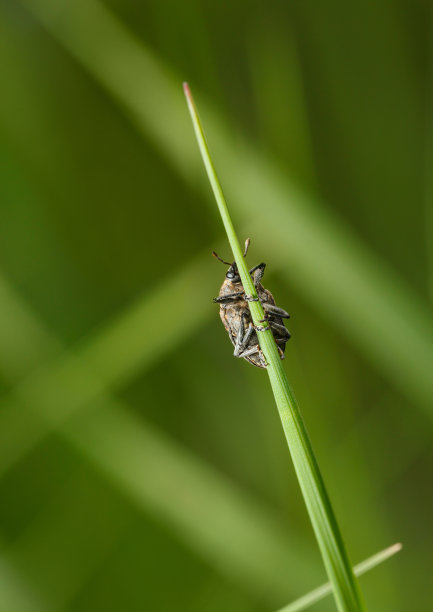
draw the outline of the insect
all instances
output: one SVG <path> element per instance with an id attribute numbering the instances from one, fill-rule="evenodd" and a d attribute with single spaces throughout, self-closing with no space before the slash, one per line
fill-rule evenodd
<path id="1" fill-rule="evenodd" d="M 265 319 L 260 323 L 268 323 L 264 326 L 254 326 L 249 307 L 249 301 L 255 300 L 250 296 L 246 295 L 238 272 L 236 262 L 230 263 L 223 260 L 213 251 L 213 256 L 223 263 L 229 266 L 218 296 L 212 300 L 220 305 L 220 317 L 234 347 L 234 357 L 244 358 L 253 365 L 262 368 L 266 368 L 267 364 L 259 345 L 257 333 L 270 326 L 281 357 L 283 360 L 286 342 L 290 339 L 290 334 L 284 325 L 283 319 L 291 317 L 286 311 L 276 306 L 275 301 L 271 293 L 261 285 L 261 281 L 267 264 L 261 263 L 252 268 L 249 272 L 252 277 L 257 292 L 258 298 L 262 305 L 265 313 Z M 246 255 L 251 241 L 247 239 L 245 243 L 244 258 Z"/>

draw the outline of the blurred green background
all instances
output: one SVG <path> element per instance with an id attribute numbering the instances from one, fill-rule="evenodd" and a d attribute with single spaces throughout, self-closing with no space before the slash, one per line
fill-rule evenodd
<path id="1" fill-rule="evenodd" d="M 0 204 L 0 387 L 0 610 L 8 612 L 47 611 L 273 611 L 326 580 L 265 374 L 235 358 L 211 298 L 217 295 L 226 269 L 210 257 L 212 249 L 231 257 L 198 153 L 181 88 L 183 79 L 191 84 L 240 237 L 252 236 L 249 264 L 267 261 L 266 285 L 292 316 L 285 365 L 305 419 L 353 563 L 401 540 L 404 552 L 360 579 L 370 611 L 430 610 L 433 588 L 427 573 L 432 564 L 432 510 L 433 328 L 431 306 L 433 295 L 433 142 L 431 2 L 402 0 L 377 2 L 273 2 L 93 0 L 0 0 Z M 334 611 L 330 597 L 314 609 Z"/>

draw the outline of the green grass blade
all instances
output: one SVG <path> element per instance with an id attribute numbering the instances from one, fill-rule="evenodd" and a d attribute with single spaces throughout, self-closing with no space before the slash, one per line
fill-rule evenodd
<path id="1" fill-rule="evenodd" d="M 429 307 L 373 251 L 367 248 L 351 230 L 332 215 L 322 203 L 297 190 L 291 180 L 250 146 L 231 136 L 223 119 L 206 104 L 207 121 L 226 181 L 226 185 L 239 221 L 250 222 L 252 216 L 260 219 L 260 240 L 265 240 L 270 253 L 285 261 L 284 275 L 291 284 L 329 320 L 409 399 L 416 402 L 432 417 L 433 388 L 430 364 L 433 360 L 433 325 Z M 143 135 L 151 140 L 186 181 L 196 183 L 198 164 L 189 140 L 177 84 L 180 79 L 148 50 L 143 43 L 124 27 L 110 10 L 97 0 L 77 0 L 72 3 L 61 0 L 54 6 L 50 0 L 20 0 L 27 8 L 91 73 L 122 106 Z M 292 229 L 289 241 L 286 230 L 288 225 Z M 266 204 L 266 214 L 262 213 L 264 200 Z M 156 106 L 160 112 L 155 116 Z"/>
<path id="2" fill-rule="evenodd" d="M 99 470 L 141 511 L 164 517 L 168 526 L 184 544 L 222 573 L 273 605 L 292 591 L 286 575 L 295 577 L 297 587 L 307 590 L 313 579 L 320 580 L 320 570 L 311 550 L 297 534 L 282 526 L 269 508 L 225 478 L 203 460 L 153 427 L 143 418 L 137 420 L 125 404 L 110 397 L 107 386 L 126 380 L 140 363 L 143 370 L 152 365 L 185 336 L 179 330 L 172 337 L 170 328 L 161 331 L 162 347 L 153 355 L 153 342 L 147 342 L 136 330 L 146 326 L 155 301 L 176 289 L 180 296 L 203 270 L 206 252 L 152 292 L 150 298 L 141 299 L 106 328 L 83 342 L 76 355 L 63 351 L 54 362 L 50 360 L 52 346 L 60 347 L 60 343 L 44 327 L 0 275 L 0 294 L 9 296 L 0 313 L 0 331 L 9 322 L 9 338 L 21 338 L 21 328 L 33 330 L 27 341 L 34 342 L 31 353 L 48 362 L 15 386 L 14 391 L 2 398 L 0 416 L 0 470 L 1 474 L 54 429 Z M 174 501 L 180 483 L 190 494 Z M 6 357 L 7 344 L 0 343 L 0 360 Z M 24 375 L 26 363 L 18 359 L 20 376 Z M 16 375 L 16 367 L 5 375 L 13 382 Z M 185 334 L 190 332 L 193 320 L 185 324 Z M 25 338 L 19 348 L 26 354 Z M 263 557 L 251 553 L 261 549 Z M 132 364 L 128 346 L 134 358 Z M 118 364 L 112 355 L 117 354 Z"/>
<path id="3" fill-rule="evenodd" d="M 268 365 L 267 370 L 298 479 L 310 517 L 327 573 L 331 582 L 336 603 L 340 611 L 363 611 L 365 607 L 357 581 L 353 573 L 322 477 L 294 395 L 289 385 L 270 327 L 258 335 L 260 345 Z M 210 156 L 199 117 L 188 85 L 184 83 L 184 90 L 200 150 L 240 275 L 245 292 L 257 298 L 257 294 L 232 223 L 224 196 Z M 264 317 L 264 312 L 260 301 L 249 303 L 254 325 L 259 326 Z"/>
<path id="4" fill-rule="evenodd" d="M 330 582 L 321 586 L 286 606 L 278 610 L 278 612 L 299 612 L 306 609 L 324 598 L 332 592 L 332 588 Z M 397 543 L 380 552 L 355 566 L 353 570 L 356 576 L 360 576 L 367 572 L 399 552 L 402 548 L 401 544 Z"/>

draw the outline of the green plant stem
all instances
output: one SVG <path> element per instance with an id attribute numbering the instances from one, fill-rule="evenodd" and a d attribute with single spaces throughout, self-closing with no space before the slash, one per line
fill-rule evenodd
<path id="1" fill-rule="evenodd" d="M 288 382 L 271 329 L 258 333 L 260 346 L 267 362 L 267 370 L 295 469 L 332 588 L 337 606 L 340 611 L 353 612 L 366 610 L 361 593 L 346 552 L 343 542 L 306 429 L 299 411 L 295 397 Z M 240 275 L 245 293 L 257 297 L 256 289 L 250 276 L 243 255 L 214 166 L 211 159 L 201 123 L 188 84 L 184 83 L 184 90 L 200 150 Z M 250 305 L 251 316 L 256 326 L 265 317 L 261 303 L 252 301 Z"/>
<path id="2" fill-rule="evenodd" d="M 332 587 L 330 583 L 327 583 L 318 587 L 312 591 L 277 611 L 280 612 L 299 612 L 306 609 L 324 598 L 332 592 Z M 359 576 L 367 572 L 397 553 L 402 549 L 402 544 L 396 543 L 355 566 L 353 570 L 356 576 Z"/>

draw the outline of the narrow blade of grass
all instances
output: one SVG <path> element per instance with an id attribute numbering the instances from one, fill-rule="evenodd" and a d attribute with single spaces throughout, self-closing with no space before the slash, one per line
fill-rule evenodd
<path id="1" fill-rule="evenodd" d="M 260 219 L 261 237 L 265 239 L 270 253 L 296 265 L 286 266 L 283 272 L 292 285 L 353 342 L 362 353 L 409 399 L 416 402 L 433 418 L 433 387 L 430 365 L 433 361 L 433 326 L 431 314 L 425 303 L 371 250 L 366 247 L 351 230 L 332 215 L 322 203 L 297 190 L 288 176 L 284 175 L 249 144 L 231 135 L 224 120 L 208 104 L 204 104 L 208 124 L 231 198 L 239 219 L 249 222 L 252 215 Z M 195 184 L 199 167 L 189 140 L 177 84 L 180 79 L 122 24 L 110 10 L 97 0 L 60 1 L 54 5 L 50 0 L 21 0 L 32 14 L 80 61 L 121 105 L 132 119 L 138 130 L 162 152 L 183 179 Z M 285 228 L 289 225 L 292 229 L 289 241 Z M 160 109 L 155 117 L 154 108 Z M 266 214 L 262 213 L 266 201 Z"/>
<path id="2" fill-rule="evenodd" d="M 157 353 L 151 356 L 153 342 L 147 343 L 136 330 L 146 326 L 153 301 L 174 289 L 182 291 L 182 280 L 195 279 L 207 252 L 176 275 L 175 286 L 169 281 L 153 292 L 150 301 L 142 299 L 118 319 L 82 344 L 77 356 L 63 351 L 54 362 L 50 360 L 52 346 L 60 347 L 60 343 L 44 327 L 0 276 L 0 293 L 9 295 L 0 314 L 0 329 L 3 317 L 10 325 L 9 335 L 20 337 L 21 322 L 31 320 L 33 333 L 29 335 L 28 341 L 34 341 L 33 354 L 48 362 L 16 386 L 14 392 L 3 398 L 0 414 L 0 471 L 4 471 L 54 429 L 81 454 L 89 460 L 143 512 L 163 516 L 168 526 L 186 546 L 205 559 L 220 572 L 274 605 L 277 600 L 288 596 L 291 590 L 287 578 L 289 574 L 295 579 L 297 587 L 307 589 L 313 579 L 320 580 L 320 569 L 310 548 L 289 528 L 281 526 L 271 510 L 221 475 L 204 461 L 154 428 L 144 418 L 136 419 L 126 405 L 110 397 L 106 386 L 125 380 L 139 363 L 143 369 L 151 366 L 174 345 L 163 341 Z M 18 360 L 20 376 L 24 374 L 26 363 Z M 178 331 L 173 342 L 182 342 L 183 335 Z M 0 356 L 7 357 L 3 352 L 7 346 L 0 343 Z M 14 381 L 16 368 L 6 374 Z M 184 494 L 176 497 L 180 482 Z M 26 353 L 25 338 L 19 347 Z M 117 365 L 112 356 L 117 351 L 119 361 Z M 160 331 L 171 337 L 169 329 Z M 262 550 L 262 556 L 251 553 Z M 190 332 L 190 322 L 185 329 Z M 8 313 L 8 305 L 14 308 Z"/>
<path id="3" fill-rule="evenodd" d="M 310 517 L 325 567 L 331 582 L 336 603 L 339 611 L 361 611 L 366 609 L 357 581 L 353 573 L 324 483 L 294 395 L 289 384 L 269 325 L 267 329 L 258 334 L 259 342 L 267 363 L 267 370 L 298 479 Z M 250 275 L 237 237 L 233 226 L 222 190 L 211 159 L 200 120 L 188 85 L 184 82 L 184 90 L 202 158 L 209 178 L 227 235 L 240 275 L 245 293 L 257 298 L 257 292 Z M 254 324 L 259 327 L 264 318 L 264 312 L 260 301 L 252 301 L 249 305 Z"/>
<path id="4" fill-rule="evenodd" d="M 288 605 L 278 610 L 278 612 L 299 612 L 310 607 L 312 605 L 324 598 L 332 592 L 332 587 L 330 582 L 319 587 Z M 402 545 L 400 543 L 396 543 L 355 566 L 353 570 L 356 576 L 360 576 L 367 572 L 396 554 L 402 549 Z"/>

